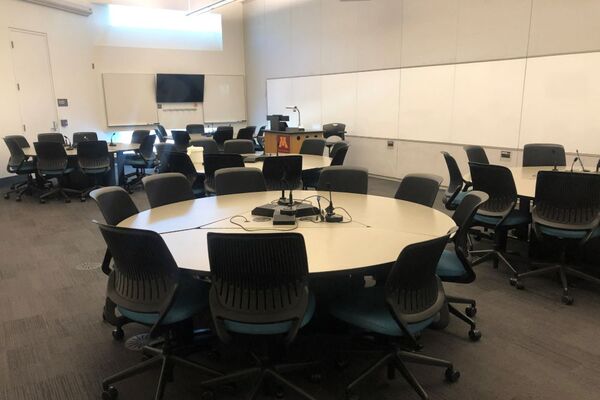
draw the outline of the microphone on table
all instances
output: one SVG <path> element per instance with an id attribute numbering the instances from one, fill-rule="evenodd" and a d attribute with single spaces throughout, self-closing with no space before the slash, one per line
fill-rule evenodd
<path id="1" fill-rule="evenodd" d="M 325 208 L 326 213 L 325 220 L 327 222 L 342 222 L 343 218 L 341 215 L 338 215 L 334 213 L 334 209 L 332 197 L 331 184 L 327 182 L 327 188 L 329 192 L 329 205 Z"/>
<path id="2" fill-rule="evenodd" d="M 571 167 L 571 171 L 569 172 L 573 172 L 575 163 L 579 160 L 579 157 L 575 157 L 573 161 Z"/>
<path id="3" fill-rule="evenodd" d="M 109 146 L 113 147 L 117 145 L 113 142 L 113 139 L 116 134 L 116 132 L 114 132 L 111 136 Z"/>
<path id="4" fill-rule="evenodd" d="M 585 168 L 582 160 L 578 150 L 576 150 L 576 154 L 580 165 L 582 169 L 582 172 L 588 172 L 590 171 L 585 169 Z"/>

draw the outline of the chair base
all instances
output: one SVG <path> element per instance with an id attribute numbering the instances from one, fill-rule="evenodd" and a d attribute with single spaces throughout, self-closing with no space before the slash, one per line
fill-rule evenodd
<path id="1" fill-rule="evenodd" d="M 68 194 L 72 194 L 79 195 L 82 193 L 77 190 L 65 188 L 59 185 L 52 188 L 45 192 L 39 196 L 39 203 L 45 203 L 47 198 L 58 194 L 64 199 L 65 203 L 70 203 L 71 200 Z"/>
<path id="2" fill-rule="evenodd" d="M 125 177 L 125 182 L 124 187 L 131 195 L 134 189 L 139 186 L 142 186 L 142 179 L 148 175 L 145 169 L 136 168 L 136 170 L 134 173 L 126 174 Z M 132 176 L 134 178 L 128 181 Z"/>
<path id="3" fill-rule="evenodd" d="M 33 195 L 33 190 L 37 187 L 31 175 L 28 175 L 26 181 L 17 183 L 11 185 L 9 191 L 4 193 L 3 197 L 8 200 L 12 194 L 16 194 L 16 201 L 18 202 L 22 200 L 22 196 L 25 194 Z"/>
<path id="4" fill-rule="evenodd" d="M 512 265 L 504 256 L 500 251 L 496 250 L 473 250 L 468 253 L 472 255 L 477 254 L 482 254 L 480 257 L 472 261 L 472 265 L 475 266 L 489 260 L 493 260 L 493 268 L 498 269 L 500 260 L 511 270 L 511 271 L 515 276 L 519 273 Z"/>
<path id="5" fill-rule="evenodd" d="M 446 298 L 449 304 L 448 303 L 449 312 L 453 315 L 461 320 L 470 326 L 470 329 L 468 333 L 470 340 L 475 342 L 480 340 L 482 335 L 480 331 L 477 329 L 475 321 L 472 318 L 476 315 L 477 311 L 476 305 L 476 301 L 473 299 L 451 296 L 446 295 Z M 465 310 L 464 314 L 455 307 L 450 303 L 461 304 L 467 304 L 469 305 Z"/>

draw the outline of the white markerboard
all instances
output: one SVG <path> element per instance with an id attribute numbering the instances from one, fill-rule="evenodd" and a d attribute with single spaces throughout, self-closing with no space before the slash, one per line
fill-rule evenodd
<path id="1" fill-rule="evenodd" d="M 244 76 L 226 75 L 206 75 L 205 80 L 204 103 L 203 102 L 204 114 L 204 122 L 209 123 L 231 122 L 246 121 L 245 83 Z"/>
<path id="2" fill-rule="evenodd" d="M 134 74 L 112 73 L 106 73 L 102 75 L 104 91 L 107 120 L 107 126 L 120 126 L 149 125 L 157 123 L 158 119 L 157 106 L 155 99 L 155 74 Z"/>

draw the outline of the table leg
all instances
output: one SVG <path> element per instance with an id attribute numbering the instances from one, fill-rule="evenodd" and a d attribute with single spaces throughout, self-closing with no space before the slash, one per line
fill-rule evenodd
<path id="1" fill-rule="evenodd" d="M 125 157 L 124 152 L 117 152 L 116 155 L 116 159 L 117 179 L 117 183 L 120 187 L 121 186 L 125 184 L 124 163 Z"/>

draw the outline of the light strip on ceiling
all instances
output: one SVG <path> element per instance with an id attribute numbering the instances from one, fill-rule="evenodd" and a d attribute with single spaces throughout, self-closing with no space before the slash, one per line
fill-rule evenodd
<path id="1" fill-rule="evenodd" d="M 208 4 L 199 8 L 194 10 L 190 10 L 186 15 L 188 16 L 197 14 L 201 14 L 209 12 L 213 10 L 234 2 L 239 0 L 214 0 Z"/>

